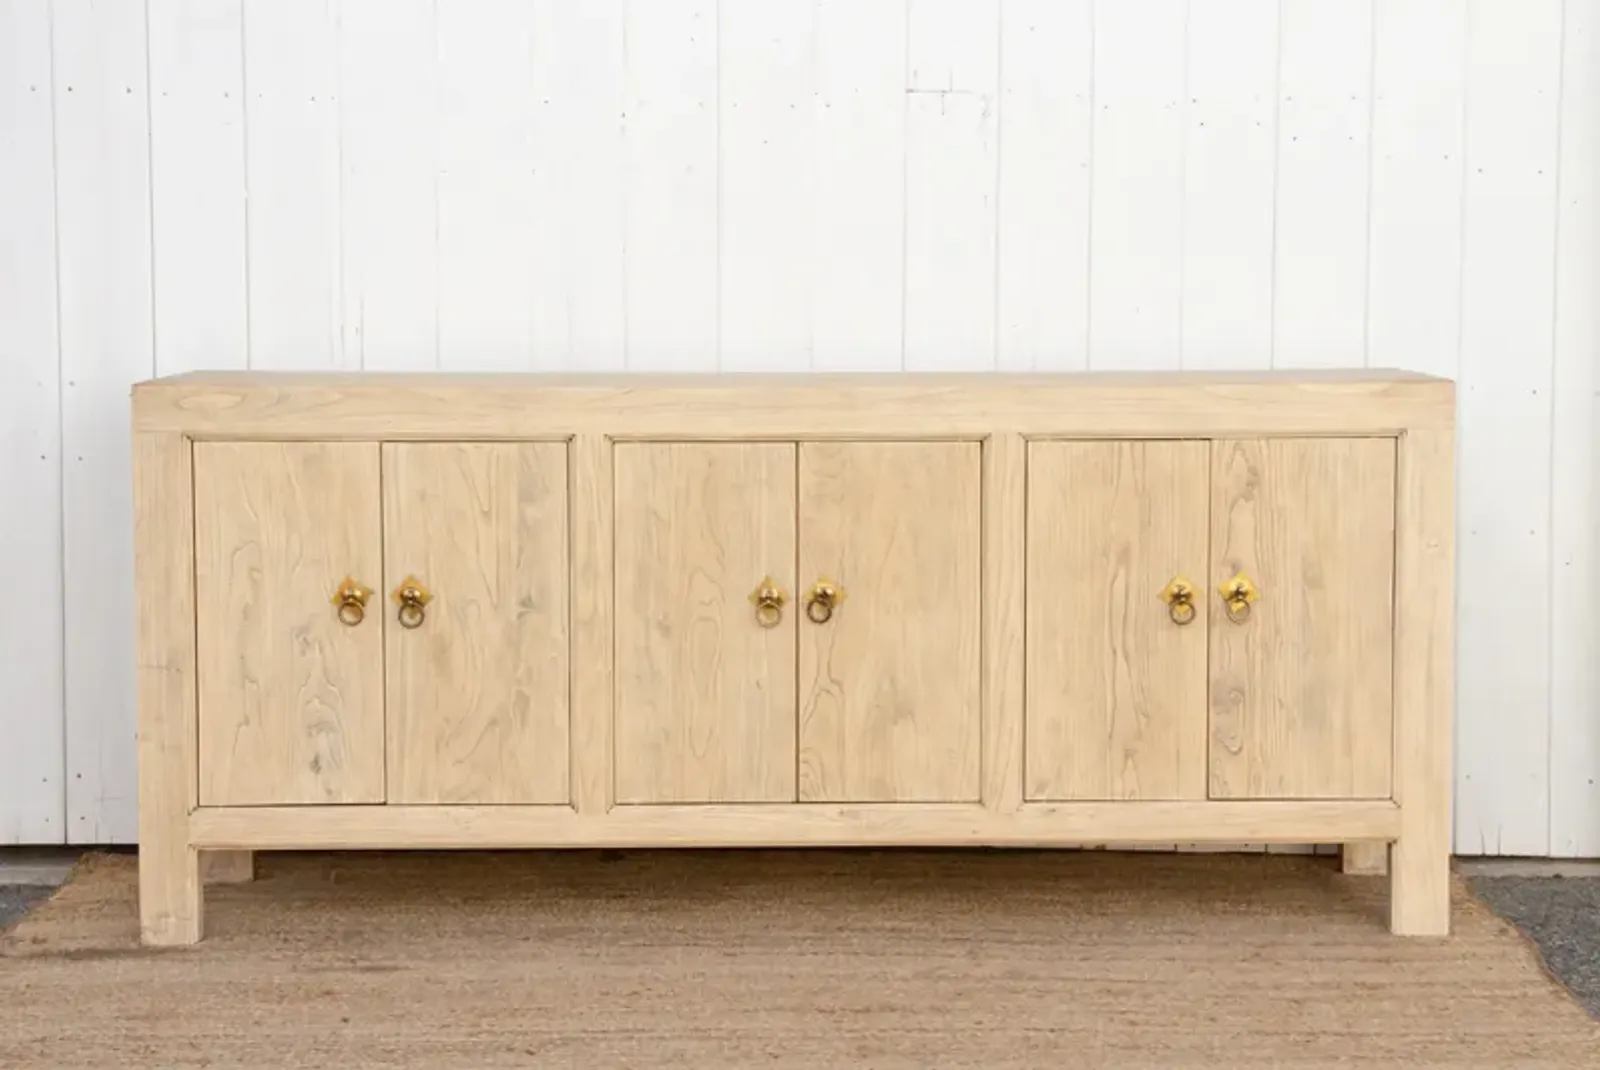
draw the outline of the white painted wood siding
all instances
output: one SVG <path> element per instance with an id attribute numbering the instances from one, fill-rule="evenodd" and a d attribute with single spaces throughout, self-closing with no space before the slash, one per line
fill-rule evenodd
<path id="1" fill-rule="evenodd" d="M 1600 585 L 1596 397 L 1600 312 L 1600 2 L 1590 0 L 740 0 L 0 0 L 0 548 L 9 594 L 0 622 L 0 843 L 130 842 L 135 834 L 126 388 L 133 379 L 197 368 L 835 369 L 1399 366 L 1460 380 L 1460 597 L 1456 844 L 1462 854 L 1600 856 Z"/>

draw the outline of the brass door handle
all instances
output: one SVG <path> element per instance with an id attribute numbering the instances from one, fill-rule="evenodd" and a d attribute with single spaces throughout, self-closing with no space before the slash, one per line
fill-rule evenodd
<path id="1" fill-rule="evenodd" d="M 346 626 L 355 627 L 364 621 L 365 606 L 373 592 L 347 576 L 340 584 L 331 597 L 330 601 L 336 608 L 338 620 Z"/>
<path id="2" fill-rule="evenodd" d="M 827 623 L 831 618 L 835 609 L 846 597 L 844 589 L 840 586 L 827 579 L 819 579 L 812 587 L 808 593 L 806 601 L 806 611 L 808 619 L 817 624 Z"/>
<path id="3" fill-rule="evenodd" d="M 1194 601 L 1195 587 L 1181 575 L 1174 578 L 1161 593 L 1161 598 L 1169 605 L 1169 616 L 1175 624 L 1182 626 L 1191 623 L 1195 618 L 1197 610 Z"/>
<path id="4" fill-rule="evenodd" d="M 425 606 L 433 599 L 431 593 L 414 577 L 409 575 L 394 591 L 392 597 L 399 607 L 397 618 L 402 627 L 414 629 L 420 626 L 425 620 Z"/>
<path id="5" fill-rule="evenodd" d="M 771 628 L 778 625 L 782 618 L 782 608 L 787 600 L 787 594 L 770 575 L 763 579 L 756 589 L 747 597 L 756 607 L 755 615 L 757 623 L 764 628 Z"/>
<path id="6" fill-rule="evenodd" d="M 1244 573 L 1241 571 L 1219 586 L 1218 590 L 1224 599 L 1229 619 L 1235 623 L 1243 624 L 1250 618 L 1251 604 L 1260 598 L 1259 592 Z"/>

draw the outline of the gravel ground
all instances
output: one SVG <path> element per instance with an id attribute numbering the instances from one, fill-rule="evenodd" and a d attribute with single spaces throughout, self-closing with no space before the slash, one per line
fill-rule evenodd
<path id="1" fill-rule="evenodd" d="M 50 886 L 30 885 L 0 885 L 0 930 L 3 930 L 19 918 L 26 909 L 35 903 L 41 901 L 50 895 L 53 890 Z"/>
<path id="2" fill-rule="evenodd" d="M 1551 972 L 1563 981 L 1596 1018 L 1600 1018 L 1600 877 L 1475 877 L 1469 883 L 1475 893 L 1535 942 Z"/>

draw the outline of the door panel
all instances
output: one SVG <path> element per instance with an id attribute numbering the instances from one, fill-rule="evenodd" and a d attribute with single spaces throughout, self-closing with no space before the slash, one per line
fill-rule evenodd
<path id="1" fill-rule="evenodd" d="M 1035 442 L 1029 449 L 1027 511 L 1026 797 L 1033 800 L 1202 799 L 1206 796 L 1207 621 L 1203 606 L 1207 568 L 1209 444 L 1202 441 L 1130 442 Z M 1187 612 L 1162 600 L 1161 593 L 1180 576 L 1194 589 Z"/>
<path id="2" fill-rule="evenodd" d="M 384 445 L 384 625 L 387 677 L 387 757 L 389 802 L 416 804 L 532 804 L 568 802 L 568 611 L 566 445 L 559 443 L 406 443 Z M 393 593 L 407 579 L 416 579 L 432 598 L 403 625 Z"/>
<path id="3" fill-rule="evenodd" d="M 1383 798 L 1391 795 L 1392 737 L 1392 636 L 1395 445 L 1392 439 L 1279 439 L 1213 442 L 1212 511 L 1213 572 L 1209 578 L 1211 669 L 1210 795 L 1215 798 Z M 1242 572 L 1258 592 L 1258 601 L 1242 603 L 1233 620 L 1217 587 Z"/>
<path id="4" fill-rule="evenodd" d="M 373 593 L 358 624 L 343 624 L 331 597 L 346 577 L 369 589 L 380 582 L 379 448 L 376 444 L 201 442 L 194 446 L 200 803 L 212 806 L 272 804 L 375 803 L 384 802 L 382 596 Z"/>
<path id="5" fill-rule="evenodd" d="M 842 586 L 844 597 L 825 624 L 800 619 L 800 798 L 804 801 L 977 801 L 980 790 L 980 446 L 976 443 L 805 443 L 799 457 L 800 555 L 797 619 L 805 614 L 806 589 L 822 578 Z"/>
<path id="6" fill-rule="evenodd" d="M 621 443 L 615 447 L 616 643 L 615 784 L 618 803 L 794 802 L 795 796 L 795 447 L 790 444 Z M 762 626 L 749 596 L 770 576 L 789 597 L 771 627 Z"/>

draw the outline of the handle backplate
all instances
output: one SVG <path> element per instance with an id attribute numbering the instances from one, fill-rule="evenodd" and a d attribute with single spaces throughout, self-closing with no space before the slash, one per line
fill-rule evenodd
<path id="1" fill-rule="evenodd" d="M 408 575 L 391 595 L 399 607 L 397 618 L 402 627 L 414 629 L 420 626 L 425 620 L 425 606 L 434 598 L 426 587 L 413 576 Z"/>
<path id="2" fill-rule="evenodd" d="M 365 607 L 373 592 L 347 575 L 336 589 L 330 599 L 330 603 L 335 606 L 339 621 L 346 626 L 355 627 L 364 621 Z"/>
<path id="3" fill-rule="evenodd" d="M 1181 626 L 1191 623 L 1196 615 L 1196 607 L 1194 603 L 1195 589 L 1192 583 L 1181 575 L 1174 578 L 1162 591 L 1160 597 L 1169 605 L 1169 615 L 1174 623 Z"/>
<path id="4" fill-rule="evenodd" d="M 764 628 L 771 628 L 778 625 L 782 618 L 782 608 L 788 600 L 787 594 L 777 582 L 768 574 L 748 597 L 749 601 L 756 606 L 755 616 L 758 624 Z"/>
<path id="5" fill-rule="evenodd" d="M 1242 570 L 1234 576 L 1220 585 L 1218 589 L 1225 602 L 1229 619 L 1235 623 L 1243 623 L 1250 618 L 1251 604 L 1259 600 L 1260 593 Z"/>

